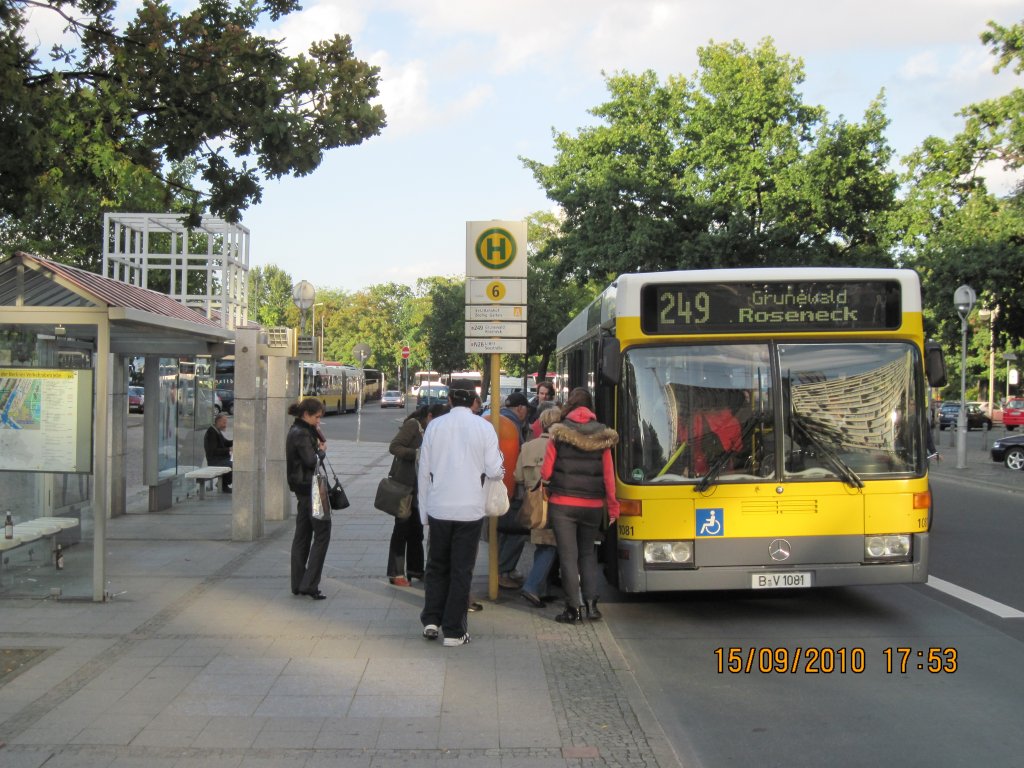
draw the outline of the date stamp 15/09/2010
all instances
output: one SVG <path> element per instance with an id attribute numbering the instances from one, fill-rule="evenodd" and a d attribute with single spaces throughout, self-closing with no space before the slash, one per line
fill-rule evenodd
<path id="1" fill-rule="evenodd" d="M 717 674 L 795 674 L 799 673 L 810 674 L 862 674 L 868 670 L 868 652 L 861 646 L 844 647 L 816 646 L 788 648 L 784 647 L 716 647 L 713 651 Z M 915 671 L 937 674 L 955 673 L 958 668 L 958 653 L 956 648 L 933 646 L 924 648 L 900 647 L 885 647 L 880 651 L 882 668 L 886 674 L 905 674 Z"/>

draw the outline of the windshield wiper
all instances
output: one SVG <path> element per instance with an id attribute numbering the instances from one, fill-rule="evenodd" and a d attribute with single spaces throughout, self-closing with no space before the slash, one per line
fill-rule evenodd
<path id="1" fill-rule="evenodd" d="M 729 449 L 721 453 L 712 463 L 705 474 L 694 487 L 696 491 L 702 493 L 708 489 L 724 468 L 738 453 L 740 449 Z M 740 447 L 744 445 L 756 426 L 766 423 L 766 418 L 762 413 L 751 417 L 745 426 L 740 437 Z"/>
<path id="2" fill-rule="evenodd" d="M 812 433 L 799 417 L 793 416 L 791 422 L 807 439 L 814 448 L 833 466 L 840 478 L 853 487 L 863 488 L 864 484 L 860 477 L 837 455 L 830 449 L 825 446 L 817 436 Z"/>

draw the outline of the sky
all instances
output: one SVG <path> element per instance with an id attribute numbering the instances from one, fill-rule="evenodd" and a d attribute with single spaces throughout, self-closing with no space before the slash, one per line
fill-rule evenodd
<path id="1" fill-rule="evenodd" d="M 962 124 L 955 113 L 967 104 L 1006 93 L 1022 81 L 1010 72 L 993 75 L 993 60 L 978 38 L 990 18 L 1006 26 L 1024 20 L 1019 0 L 645 0 L 302 0 L 303 9 L 260 31 L 281 40 L 292 56 L 335 34 L 350 34 L 356 56 L 380 67 L 380 102 L 389 116 L 386 129 L 360 145 L 329 151 L 313 175 L 266 182 L 262 202 L 245 212 L 242 223 L 250 230 L 250 266 L 278 265 L 294 278 L 325 288 L 353 291 L 388 281 L 414 286 L 418 278 L 436 275 L 464 276 L 466 221 L 523 218 L 535 211 L 554 209 L 519 156 L 547 163 L 554 159 L 553 131 L 573 133 L 597 121 L 588 111 L 607 100 L 604 73 L 654 71 L 663 82 L 671 75 L 694 75 L 698 46 L 737 39 L 750 47 L 771 36 L 778 51 L 804 60 L 804 99 L 827 109 L 829 119 L 859 121 L 870 102 L 884 88 L 890 124 L 888 138 L 898 157 L 909 153 L 929 135 L 952 137 Z M 1009 185 L 999 168 L 992 168 L 992 186 Z"/>

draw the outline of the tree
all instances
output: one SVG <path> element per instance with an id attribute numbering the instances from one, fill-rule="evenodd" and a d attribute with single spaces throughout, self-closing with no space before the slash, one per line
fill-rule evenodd
<path id="1" fill-rule="evenodd" d="M 987 176 L 994 164 L 1016 172 L 1024 165 L 1024 90 L 1015 87 L 1008 95 L 966 106 L 959 114 L 964 120 L 963 129 L 950 140 L 930 136 L 904 160 L 907 170 L 903 179 L 907 192 L 895 218 L 903 249 L 902 261 L 923 275 L 928 331 L 941 338 L 949 348 L 960 348 L 960 323 L 952 309 L 952 291 L 963 282 L 971 285 L 979 294 L 978 308 L 999 309 L 993 324 L 997 351 L 1017 350 L 1024 331 L 1024 248 L 1024 187 L 1020 186 L 1002 198 L 990 191 Z M 1024 72 L 1024 23 L 1005 28 L 991 22 L 981 38 L 999 58 L 995 71 L 1012 66 L 1016 73 Z M 987 354 L 979 357 L 987 368 Z M 979 335 L 988 343 L 988 333 Z"/>
<path id="2" fill-rule="evenodd" d="M 527 216 L 528 238 L 528 306 L 527 345 L 530 360 L 536 360 L 536 370 L 542 378 L 547 373 L 555 351 L 557 334 L 573 316 L 589 303 L 600 289 L 593 286 L 582 287 L 574 283 L 561 280 L 558 276 L 560 257 L 547 246 L 560 232 L 558 217 L 548 211 L 538 211 Z"/>
<path id="3" fill-rule="evenodd" d="M 127 202 L 166 211 L 176 198 L 196 222 L 204 209 L 235 223 L 244 209 L 260 200 L 263 180 L 311 173 L 319 166 L 325 150 L 357 144 L 379 133 L 386 123 L 382 107 L 370 103 L 377 96 L 378 70 L 355 57 L 347 35 L 313 44 L 305 55 L 285 56 L 279 43 L 252 32 L 263 18 L 276 21 L 299 7 L 295 0 L 202 0 L 188 13 L 178 14 L 168 5 L 146 0 L 122 31 L 115 26 L 116 0 L 75 0 L 51 4 L 36 0 L 0 0 L 0 212 L 6 232 L 34 233 L 40 244 L 67 242 L 68 234 L 59 229 L 62 221 L 93 208 L 109 210 Z M 45 64 L 25 36 L 27 6 L 63 16 L 75 45 L 54 50 Z M 198 184 L 173 172 L 177 164 L 192 162 Z M 85 246 L 95 249 L 100 241 L 90 237 Z"/>
<path id="4" fill-rule="evenodd" d="M 465 352 L 465 290 L 464 283 L 461 279 L 437 277 L 432 279 L 429 294 L 431 302 L 430 314 L 425 318 L 422 330 L 426 336 L 429 360 L 433 370 L 444 373 L 461 370 L 466 366 L 467 356 Z"/>
<path id="5" fill-rule="evenodd" d="M 769 39 L 750 50 L 738 42 L 711 45 L 698 49 L 700 70 L 690 79 L 675 75 L 662 85 L 653 72 L 606 77 L 610 100 L 591 111 L 603 124 L 581 129 L 577 135 L 555 134 L 556 159 L 550 166 L 521 157 L 546 192 L 566 212 L 561 233 L 548 247 L 561 256 L 558 275 L 602 281 L 622 272 L 671 269 L 771 265 L 890 265 L 885 224 L 895 201 L 896 176 L 886 168 L 892 153 L 883 135 L 887 124 L 881 95 L 866 111 L 863 122 L 829 121 L 823 108 L 805 104 L 797 90 L 804 78 L 802 62 L 777 53 Z"/>
<path id="6" fill-rule="evenodd" d="M 293 282 L 289 274 L 274 264 L 264 267 L 257 266 L 249 271 L 249 294 L 248 315 L 249 319 L 265 327 L 283 326 L 291 324 L 298 315 L 292 296 Z"/>

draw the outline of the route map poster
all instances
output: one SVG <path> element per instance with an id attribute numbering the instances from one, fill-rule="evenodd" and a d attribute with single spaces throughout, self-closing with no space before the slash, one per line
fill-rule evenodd
<path id="1" fill-rule="evenodd" d="M 93 418 L 93 370 L 0 368 L 0 470 L 71 473 L 88 473 L 92 471 Z"/>

